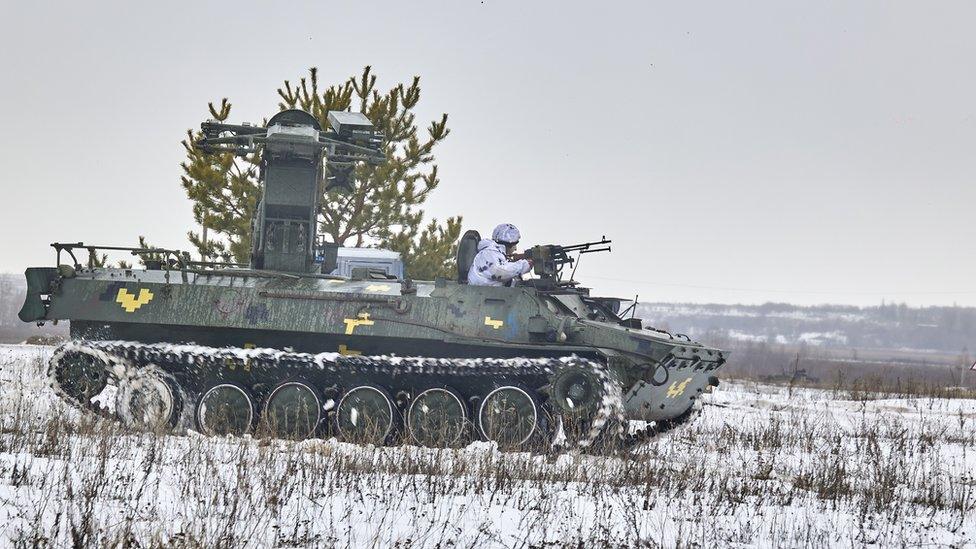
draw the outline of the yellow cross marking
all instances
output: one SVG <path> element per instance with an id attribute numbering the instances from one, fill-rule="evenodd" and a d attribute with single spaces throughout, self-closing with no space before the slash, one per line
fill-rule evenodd
<path id="1" fill-rule="evenodd" d="M 671 384 L 667 391 L 667 396 L 671 398 L 675 398 L 682 395 L 693 378 L 689 377 L 680 383 L 676 381 Z"/>
<path id="2" fill-rule="evenodd" d="M 374 321 L 369 319 L 369 313 L 360 313 L 357 318 L 347 318 L 343 320 L 346 326 L 344 334 L 349 335 L 353 334 L 356 327 L 361 326 L 370 326 L 374 324 Z"/>
<path id="3" fill-rule="evenodd" d="M 117 294 L 116 302 L 119 303 L 126 312 L 131 313 L 138 309 L 142 306 L 150 302 L 154 296 L 150 290 L 144 288 L 139 290 L 138 296 L 131 294 L 124 288 L 120 288 Z"/>
<path id="4" fill-rule="evenodd" d="M 338 352 L 342 355 L 350 356 L 355 355 L 362 355 L 361 351 L 358 351 L 350 349 L 344 344 L 340 344 L 338 348 Z"/>
<path id="5" fill-rule="evenodd" d="M 484 324 L 491 327 L 496 330 L 501 328 L 505 323 L 501 320 L 493 320 L 490 316 L 486 316 L 485 319 Z"/>
<path id="6" fill-rule="evenodd" d="M 377 292 L 387 292 L 391 287 L 390 285 L 382 284 L 377 284 L 373 285 L 368 285 L 365 289 L 365 291 L 370 293 Z"/>

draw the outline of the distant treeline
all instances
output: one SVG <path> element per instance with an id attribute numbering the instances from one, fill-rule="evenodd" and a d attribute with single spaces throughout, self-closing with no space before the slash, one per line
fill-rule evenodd
<path id="1" fill-rule="evenodd" d="M 741 305 L 642 303 L 637 308 L 636 315 L 650 325 L 686 334 L 701 339 L 726 339 L 733 342 L 817 346 L 827 348 L 916 350 L 959 354 L 976 349 L 976 307 L 910 307 L 904 304 L 886 304 L 870 307 L 860 307 L 836 305 L 800 306 L 781 303 L 769 303 L 761 305 Z"/>
<path id="2" fill-rule="evenodd" d="M 23 275 L 5 274 L 0 274 L 0 327 L 9 327 L 17 324 L 21 324 L 17 316 L 19 309 L 22 304 L 26 289 L 26 284 Z"/>
<path id="3" fill-rule="evenodd" d="M 62 335 L 67 335 L 67 323 L 63 323 L 58 326 L 54 326 L 50 323 L 46 324 L 43 328 L 39 328 L 35 325 L 21 322 L 17 315 L 23 303 L 26 292 L 26 283 L 23 274 L 0 274 L 0 343 L 10 343 L 21 342 L 32 336 L 57 334 Z"/>

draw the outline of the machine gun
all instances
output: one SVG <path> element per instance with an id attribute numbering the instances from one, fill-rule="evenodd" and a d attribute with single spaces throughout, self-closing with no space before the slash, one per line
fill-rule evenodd
<path id="1" fill-rule="evenodd" d="M 194 146 L 206 153 L 230 153 L 241 156 L 260 152 L 262 194 L 252 222 L 251 268 L 302 273 L 328 269 L 316 261 L 320 250 L 316 249 L 317 221 L 324 157 L 329 176 L 325 181 L 325 189 L 352 190 L 354 166 L 359 162 L 376 163 L 384 162 L 383 137 L 363 113 L 336 111 L 328 112 L 329 129 L 323 131 L 317 118 L 302 110 L 286 110 L 273 115 L 265 127 L 208 121 L 201 125 L 203 136 Z"/>
<path id="2" fill-rule="evenodd" d="M 579 257 L 583 254 L 601 252 L 611 252 L 610 245 L 612 241 L 603 236 L 600 241 L 588 242 L 570 245 L 537 245 L 516 256 L 517 259 L 527 259 L 533 261 L 533 271 L 539 278 L 539 282 L 533 285 L 547 287 L 571 287 L 577 284 L 573 276 L 579 261 Z M 562 281 L 562 271 L 566 265 L 574 266 L 573 271 L 568 280 Z M 577 254 L 575 258 L 571 256 L 574 252 Z"/>

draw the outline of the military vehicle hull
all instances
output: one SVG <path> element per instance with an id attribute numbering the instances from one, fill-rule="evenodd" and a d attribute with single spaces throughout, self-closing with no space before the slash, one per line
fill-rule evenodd
<path id="1" fill-rule="evenodd" d="M 549 292 L 530 287 L 474 287 L 447 281 L 424 283 L 231 269 L 78 269 L 65 267 L 28 269 L 29 293 L 20 317 L 26 321 L 70 320 L 71 337 L 77 341 L 106 342 L 138 342 L 149 357 L 134 365 L 159 367 L 181 402 L 164 421 L 175 426 L 180 415 L 186 427 L 200 427 L 201 417 L 193 417 L 193 408 L 210 387 L 229 382 L 245 389 L 255 423 L 275 387 L 292 379 L 303 379 L 319 401 L 342 399 L 343 390 L 368 384 L 389 395 L 401 423 L 409 413 L 412 399 L 430 387 L 446 387 L 464 403 L 463 413 L 478 437 L 477 409 L 488 393 L 503 385 L 524 388 L 535 402 L 539 418 L 561 410 L 552 406 L 552 379 L 559 367 L 535 364 L 523 372 L 524 360 L 576 357 L 594 380 L 606 372 L 605 383 L 595 394 L 614 394 L 614 402 L 603 407 L 601 424 L 613 419 L 664 422 L 685 416 L 701 393 L 717 383 L 715 372 L 725 361 L 724 353 L 669 334 L 621 325 L 620 319 L 592 317 L 613 314 L 574 292 Z M 461 359 L 512 359 L 505 376 L 461 375 L 458 368 L 410 376 L 385 369 L 357 370 L 342 358 L 328 359 L 345 365 L 326 375 L 306 366 L 316 354 L 352 357 L 386 356 Z M 199 357 L 199 363 L 217 362 L 204 369 L 190 368 L 179 360 L 164 359 L 165 344 L 182 345 L 182 360 L 194 361 L 186 345 L 200 346 L 202 354 L 219 355 L 222 349 L 274 349 L 305 356 L 295 368 L 272 369 L 265 360 L 263 367 L 245 370 L 242 365 Z M 321 435 L 331 423 L 325 410 L 314 432 Z M 106 360 L 104 378 L 133 377 L 132 372 L 117 376 Z M 89 395 L 83 392 L 68 396 L 85 406 Z M 139 358 L 129 344 L 129 362 Z M 539 420 L 540 432 L 554 427 Z M 120 353 L 124 346 L 116 344 L 111 353 Z M 65 363 L 66 371 L 77 365 Z"/>
<path id="2" fill-rule="evenodd" d="M 259 155 L 261 195 L 253 214 L 249 268 L 193 260 L 177 250 L 87 246 L 82 243 L 54 243 L 58 267 L 27 269 L 28 294 L 19 316 L 24 322 L 70 321 L 73 341 L 56 351 L 49 370 L 56 389 L 77 405 L 98 411 L 105 390 L 115 387 L 114 414 L 133 426 L 195 428 L 208 433 L 244 433 L 260 427 L 295 438 L 333 433 L 347 439 L 385 444 L 396 431 L 421 444 L 455 444 L 474 436 L 517 447 L 539 441 L 585 447 L 622 431 L 629 420 L 645 420 L 662 429 L 687 416 L 701 392 L 718 382 L 714 374 L 725 361 L 723 352 L 665 332 L 642 329 L 639 320 L 618 317 L 619 300 L 593 298 L 573 280 L 563 280 L 561 270 L 583 254 L 609 250 L 610 240 L 565 246 L 543 245 L 527 251 L 537 277 L 511 287 L 477 287 L 464 284 L 481 236 L 469 230 L 457 245 L 458 282 L 394 280 L 362 268 L 350 270 L 351 277 L 328 275 L 339 267 L 337 245 L 323 242 L 318 231 L 321 190 L 341 192 L 355 187 L 356 167 L 385 163 L 388 144 L 364 113 L 285 110 L 272 116 L 264 127 L 205 121 L 193 146 L 204 154 Z M 91 267 L 102 250 L 127 251 L 140 257 L 146 269 L 82 268 L 74 250 L 87 250 Z M 60 265 L 66 253 L 74 263 Z"/>

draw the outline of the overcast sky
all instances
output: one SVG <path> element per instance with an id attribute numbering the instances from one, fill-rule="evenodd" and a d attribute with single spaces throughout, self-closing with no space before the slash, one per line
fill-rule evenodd
<path id="1" fill-rule="evenodd" d="M 183 133 L 206 118 L 206 102 L 227 96 L 235 103 L 233 121 L 259 121 L 276 110 L 276 87 L 317 65 L 325 81 L 341 81 L 371 63 L 385 89 L 416 74 L 422 77 L 421 117 L 429 120 L 449 112 L 452 133 L 436 153 L 443 181 L 426 208 L 431 216 L 464 215 L 465 226 L 487 232 L 499 221 L 519 225 L 525 243 L 572 243 L 607 236 L 614 240 L 613 254 L 587 256 L 577 274 L 599 293 L 666 301 L 878 304 L 883 299 L 919 304 L 976 304 L 976 3 L 899 1 L 603 2 L 476 1 L 322 2 L 275 4 L 264 2 L 4 2 L 0 50 L 1 271 L 53 263 L 52 241 L 131 245 L 140 233 L 159 246 L 185 247 L 192 211 L 179 183 Z"/>

